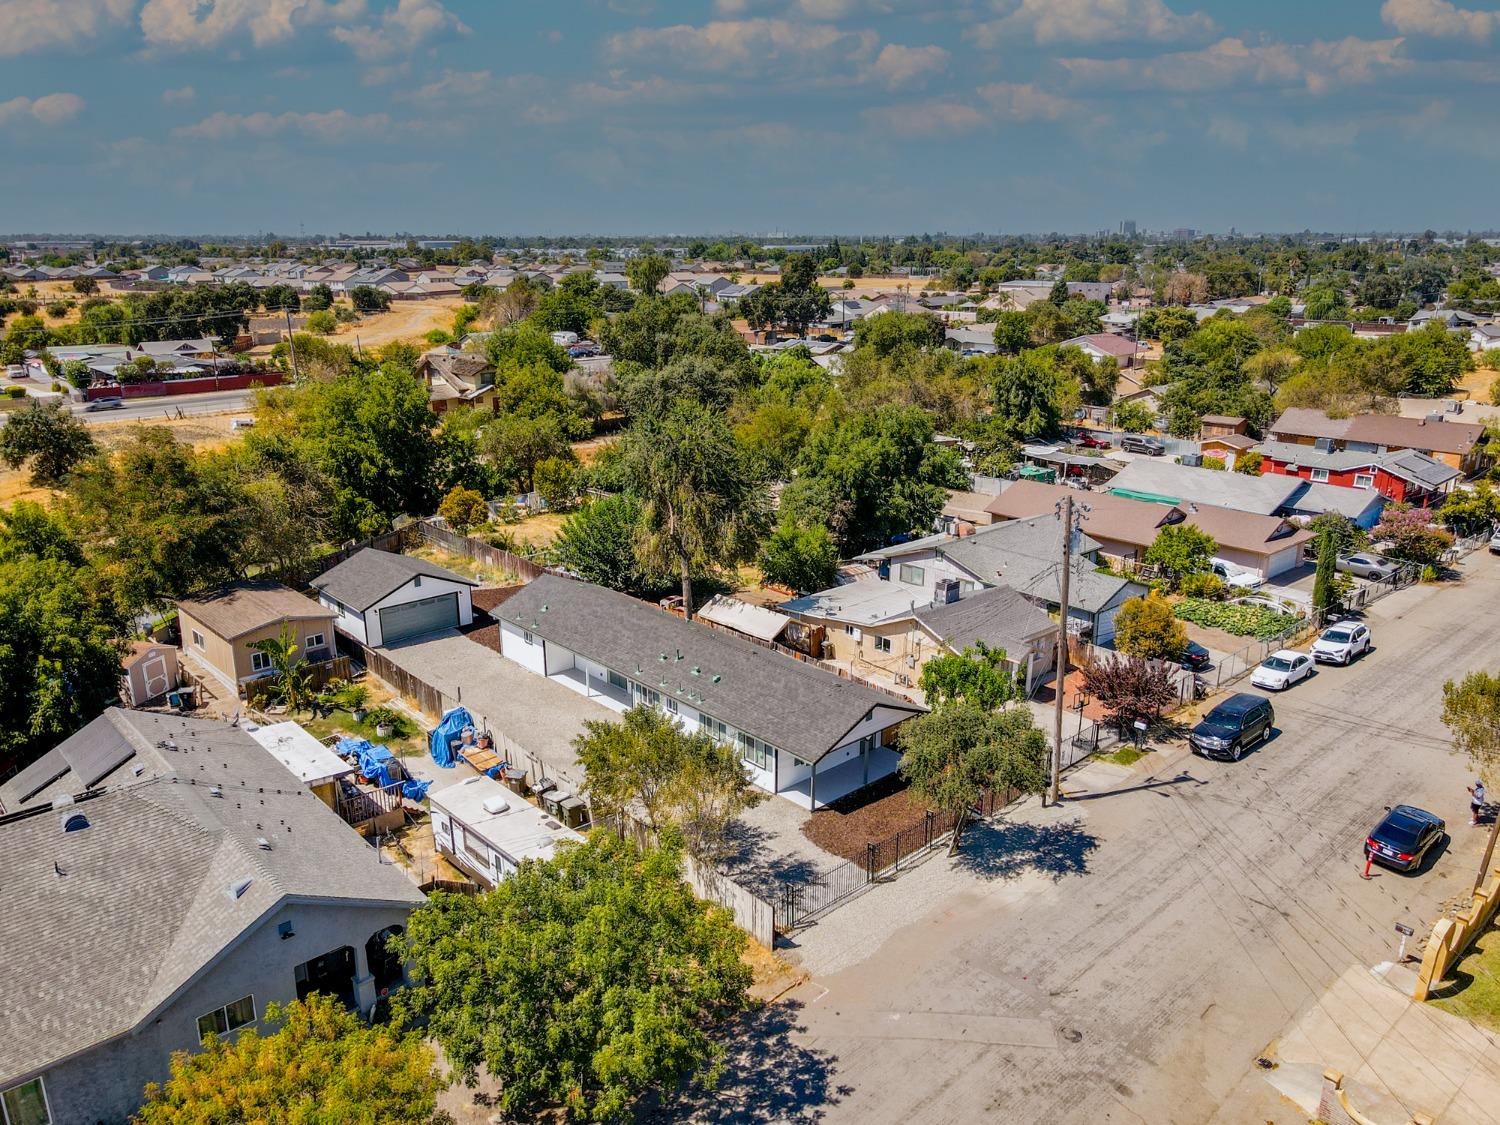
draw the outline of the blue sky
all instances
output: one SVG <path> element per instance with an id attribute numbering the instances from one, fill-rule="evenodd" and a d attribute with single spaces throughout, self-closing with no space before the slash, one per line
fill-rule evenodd
<path id="1" fill-rule="evenodd" d="M 1133 218 L 1144 226 L 1259 231 L 1499 227 L 1500 3 L 1495 0 L 648 0 L 0 0 L 0 230 L 105 232 L 416 231 L 424 233 L 1094 231 Z"/>

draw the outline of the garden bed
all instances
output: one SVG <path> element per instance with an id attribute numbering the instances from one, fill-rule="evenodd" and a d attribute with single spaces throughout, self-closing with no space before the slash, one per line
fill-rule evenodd
<path id="1" fill-rule="evenodd" d="M 1175 614 L 1180 619 L 1237 636 L 1254 637 L 1264 641 L 1279 636 L 1296 626 L 1301 619 L 1295 615 L 1277 611 L 1264 606 L 1236 604 L 1196 598 L 1185 598 L 1176 605 Z"/>
<path id="2" fill-rule="evenodd" d="M 901 831 L 921 825 L 928 811 L 927 807 L 913 795 L 898 774 L 892 775 L 818 810 L 802 826 L 803 833 L 810 842 L 827 851 L 847 859 L 864 859 L 868 844 L 883 842 Z"/>

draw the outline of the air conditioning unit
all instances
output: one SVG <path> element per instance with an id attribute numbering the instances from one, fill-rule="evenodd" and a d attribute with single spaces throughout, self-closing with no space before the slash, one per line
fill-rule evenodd
<path id="1" fill-rule="evenodd" d="M 906 666 L 909 668 L 915 668 L 917 661 L 915 655 L 908 655 L 905 659 Z"/>

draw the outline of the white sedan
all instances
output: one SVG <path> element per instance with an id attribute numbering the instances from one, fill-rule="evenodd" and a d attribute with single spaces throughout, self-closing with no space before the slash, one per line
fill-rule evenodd
<path id="1" fill-rule="evenodd" d="M 1370 630 L 1362 624 L 1347 622 L 1331 626 L 1322 633 L 1312 645 L 1311 652 L 1315 661 L 1348 665 L 1359 655 L 1369 650 L 1371 643 Z"/>
<path id="2" fill-rule="evenodd" d="M 1290 650 L 1280 650 L 1267 657 L 1251 675 L 1251 685 L 1270 690 L 1283 690 L 1312 674 L 1315 662 L 1308 654 Z"/>

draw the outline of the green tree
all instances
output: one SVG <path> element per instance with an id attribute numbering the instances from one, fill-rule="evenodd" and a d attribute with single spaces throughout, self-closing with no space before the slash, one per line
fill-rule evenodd
<path id="1" fill-rule="evenodd" d="M 250 642 L 247 646 L 266 655 L 270 666 L 270 678 L 273 696 L 295 713 L 305 708 L 311 702 L 312 692 L 309 674 L 303 666 L 303 660 L 298 654 L 300 649 L 289 625 L 283 624 L 278 636 Z"/>
<path id="2" fill-rule="evenodd" d="M 600 817 L 644 815 L 644 823 L 657 835 L 670 828 L 680 833 L 691 856 L 713 862 L 724 854 L 727 824 L 764 797 L 751 784 L 738 749 L 700 732 L 686 733 L 671 714 L 652 706 L 638 705 L 626 711 L 620 722 L 589 720 L 573 744 L 587 776 L 586 788 L 591 809 Z"/>
<path id="3" fill-rule="evenodd" d="M 659 574 L 653 579 L 642 572 L 636 553 L 635 542 L 641 514 L 639 501 L 630 495 L 617 494 L 590 501 L 563 521 L 557 538 L 550 548 L 551 559 L 558 565 L 587 582 L 639 596 L 657 594 L 673 585 L 671 574 Z"/>
<path id="4" fill-rule="evenodd" d="M 1442 720 L 1449 729 L 1454 749 L 1466 755 L 1473 766 L 1486 781 L 1493 781 L 1500 766 L 1500 676 L 1477 670 L 1457 683 L 1451 680 L 1444 683 Z M 1473 889 L 1478 889 L 1490 873 L 1490 865 L 1500 828 L 1500 815 L 1494 820 Z"/>
<path id="5" fill-rule="evenodd" d="M 438 513 L 454 531 L 461 535 L 467 535 L 470 530 L 488 522 L 490 517 L 489 510 L 482 494 L 478 491 L 460 486 L 456 486 L 445 495 L 438 508 Z"/>
<path id="6" fill-rule="evenodd" d="M 1129 433 L 1142 433 L 1154 425 L 1155 413 L 1143 403 L 1137 400 L 1128 400 L 1116 404 L 1111 411 L 1112 426 Z"/>
<path id="7" fill-rule="evenodd" d="M 30 462 L 29 481 L 35 487 L 54 487 L 63 483 L 76 466 L 95 452 L 96 446 L 84 423 L 65 407 L 60 399 L 48 401 L 32 398 L 20 409 L 11 413 L 0 431 L 0 460 L 15 470 Z"/>
<path id="8" fill-rule="evenodd" d="M 1374 539 L 1388 541 L 1383 554 L 1390 558 L 1423 565 L 1435 565 L 1454 540 L 1451 535 L 1432 525 L 1432 512 L 1407 504 L 1390 504 L 1384 510 L 1380 521 L 1371 533 Z"/>
<path id="9" fill-rule="evenodd" d="M 536 468 L 545 461 L 556 459 L 570 459 L 574 457 L 568 437 L 556 416 L 529 418 L 507 413 L 496 418 L 485 426 L 479 438 L 479 447 L 502 481 L 527 493 L 536 491 Z"/>
<path id="10" fill-rule="evenodd" d="M 1049 750 L 1044 734 L 1035 726 L 1026 708 L 990 712 L 969 702 L 949 702 L 901 726 L 899 738 L 903 754 L 900 770 L 917 799 L 954 819 L 955 825 L 949 855 L 956 854 L 969 812 L 987 789 L 1009 788 L 1025 793 L 1040 793 L 1047 783 Z"/>
<path id="11" fill-rule="evenodd" d="M 799 594 L 826 589 L 836 581 L 838 562 L 838 546 L 825 526 L 801 527 L 785 518 L 762 547 L 759 563 L 764 579 L 768 584 L 788 588 Z"/>
<path id="12" fill-rule="evenodd" d="M 421 1022 L 459 1075 L 472 1081 L 480 1066 L 504 1078 L 498 1107 L 506 1116 L 531 1119 L 556 1106 L 572 1120 L 609 1121 L 626 1118 L 634 1101 L 647 1090 L 671 1091 L 689 1079 L 712 1085 L 718 1076 L 724 1051 L 715 1026 L 749 1007 L 750 970 L 740 958 L 747 940 L 725 911 L 697 900 L 681 880 L 680 856 L 670 847 L 642 852 L 602 830 L 547 862 L 529 861 L 495 889 L 477 897 L 437 894 L 411 916 L 401 950 L 412 962 L 413 985 L 396 993 L 396 1011 Z"/>
<path id="13" fill-rule="evenodd" d="M 1175 615 L 1172 605 L 1153 591 L 1147 597 L 1127 599 L 1116 615 L 1115 647 L 1123 653 L 1144 660 L 1176 661 L 1181 659 L 1188 642 L 1185 626 Z"/>
<path id="14" fill-rule="evenodd" d="M 996 416 L 1008 424 L 1017 437 L 1051 437 L 1059 432 L 1062 411 L 1059 381 L 1055 368 L 1036 353 L 1028 352 L 1014 358 L 1000 360 L 995 371 L 993 386 L 993 400 Z"/>
<path id="15" fill-rule="evenodd" d="M 732 566 L 752 558 L 765 524 L 766 506 L 763 489 L 723 418 L 699 404 L 681 403 L 660 419 L 639 419 L 626 434 L 623 445 L 625 469 L 641 508 L 636 540 L 637 555 L 643 573 L 674 569 L 679 577 L 685 613 L 692 617 L 692 584 L 694 572 Z"/>
<path id="16" fill-rule="evenodd" d="M 1336 567 L 1339 550 L 1336 534 L 1331 528 L 1325 528 L 1317 540 L 1317 562 L 1312 595 L 1313 609 L 1319 614 L 1327 614 L 1338 603 L 1338 573 Z"/>
<path id="17" fill-rule="evenodd" d="M 332 311 L 327 308 L 310 312 L 305 321 L 305 328 L 309 332 L 324 336 L 331 335 L 336 331 L 338 322 Z"/>
<path id="18" fill-rule="evenodd" d="M 349 292 L 349 298 L 356 312 L 363 314 L 388 310 L 391 303 L 391 296 L 384 291 L 370 285 L 359 285 Z"/>
<path id="19" fill-rule="evenodd" d="M 447 1086 L 432 1051 L 418 1032 L 403 1032 L 384 1024 L 367 1025 L 330 995 L 315 993 L 303 1001 L 267 1006 L 262 1028 L 246 1028 L 232 1039 L 209 1036 L 200 1052 L 174 1052 L 168 1081 L 146 1086 L 144 1107 L 132 1118 L 134 1125 L 217 1125 L 228 1122 L 278 1122 L 293 1125 L 437 1125 L 448 1118 L 437 1110 L 437 1094 Z"/>
<path id="20" fill-rule="evenodd" d="M 1463 537 L 1489 533 L 1500 518 L 1500 497 L 1489 482 L 1481 481 L 1471 488 L 1457 490 L 1449 495 L 1437 512 L 1439 520 L 1455 535 Z"/>
<path id="21" fill-rule="evenodd" d="M 1234 471 L 1243 474 L 1253 476 L 1261 476 L 1264 457 L 1259 451 L 1247 450 L 1237 455 L 1234 465 Z"/>
<path id="22" fill-rule="evenodd" d="M 981 640 L 959 653 L 946 651 L 929 659 L 923 666 L 919 680 L 919 685 L 929 705 L 935 707 L 945 706 L 951 703 L 963 703 L 986 712 L 996 711 L 1019 696 L 1021 690 L 1016 676 L 1008 666 L 1007 654 L 1004 649 L 991 648 Z"/>
<path id="23" fill-rule="evenodd" d="M 627 278 L 634 289 L 639 293 L 648 297 L 655 297 L 659 295 L 659 286 L 671 270 L 670 262 L 663 256 L 655 254 L 645 254 L 633 258 L 626 263 Z"/>
<path id="24" fill-rule="evenodd" d="M 780 279 L 764 286 L 739 302 L 739 312 L 754 329 L 776 328 L 783 329 L 791 336 L 804 336 L 811 324 L 828 315 L 832 302 L 827 290 L 817 283 L 817 265 L 810 255 L 794 253 L 784 258 Z"/>
<path id="25" fill-rule="evenodd" d="M 924 312 L 911 312 L 890 311 L 856 321 L 854 328 L 856 347 L 871 347 L 878 356 L 888 356 L 901 349 L 915 349 L 940 346 L 944 338 L 943 323 L 937 316 Z"/>
<path id="26" fill-rule="evenodd" d="M 1163 526 L 1144 556 L 1144 562 L 1159 569 L 1166 579 L 1175 586 L 1185 576 L 1209 571 L 1218 546 L 1212 536 L 1190 524 L 1183 523 Z"/>
<path id="27" fill-rule="evenodd" d="M 536 490 L 543 504 L 552 512 L 562 512 L 573 506 L 577 499 L 580 475 L 576 459 L 570 449 L 565 457 L 549 457 L 536 465 L 534 474 Z"/>

